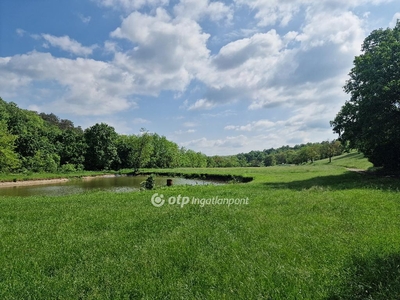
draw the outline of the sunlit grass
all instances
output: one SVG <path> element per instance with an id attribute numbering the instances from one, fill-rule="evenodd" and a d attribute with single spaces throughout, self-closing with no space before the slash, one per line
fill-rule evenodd
<path id="1" fill-rule="evenodd" d="M 400 295 L 400 200 L 398 179 L 376 177 L 347 171 L 342 165 L 312 165 L 263 168 L 195 170 L 174 170 L 181 172 L 190 172 L 241 175 L 255 177 L 251 183 L 216 186 L 176 186 L 149 191 L 126 193 L 94 192 L 84 194 L 56 197 L 0 197 L 0 299 L 250 299 L 398 299 Z M 150 200 L 154 193 L 162 194 L 165 198 L 181 196 L 209 198 L 216 197 L 249 198 L 249 205 L 198 205 L 188 204 L 183 207 L 166 203 L 160 208 L 153 207 Z"/>

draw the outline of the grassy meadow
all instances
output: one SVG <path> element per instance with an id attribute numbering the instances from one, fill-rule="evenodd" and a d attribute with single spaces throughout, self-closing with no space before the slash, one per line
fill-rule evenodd
<path id="1" fill-rule="evenodd" d="M 253 177 L 254 181 L 214 186 L 182 186 L 160 187 L 153 191 L 124 193 L 96 192 L 66 196 L 0 197 L 0 299 L 400 299 L 400 179 L 348 171 L 347 168 L 366 169 L 372 166 L 359 154 L 351 153 L 334 158 L 330 164 L 325 160 L 302 166 L 279 166 L 264 168 L 200 169 L 179 169 L 161 171 L 166 173 L 227 174 Z M 181 196 L 203 198 L 249 198 L 248 205 L 201 205 L 188 204 L 183 207 L 166 203 L 161 207 L 152 206 L 150 199 L 155 192 L 165 198 Z"/>

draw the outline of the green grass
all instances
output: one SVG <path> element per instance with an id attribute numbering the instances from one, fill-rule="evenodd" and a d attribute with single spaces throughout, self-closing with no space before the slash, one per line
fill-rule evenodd
<path id="1" fill-rule="evenodd" d="M 400 210 L 399 179 L 380 177 L 349 172 L 342 165 L 321 163 L 313 165 L 260 168 L 173 170 L 179 172 L 230 174 L 254 177 L 251 183 L 216 186 L 176 186 L 149 191 L 129 193 L 92 192 L 85 194 L 56 197 L 0 197 L 0 299 L 400 299 Z M 183 207 L 166 204 L 158 209 L 151 205 L 150 198 L 155 192 L 167 199 L 171 196 L 249 198 L 249 205 L 187 205 Z M 351 162 L 353 158 L 344 156 L 342 160 Z M 349 164 L 359 165 L 360 161 Z"/>

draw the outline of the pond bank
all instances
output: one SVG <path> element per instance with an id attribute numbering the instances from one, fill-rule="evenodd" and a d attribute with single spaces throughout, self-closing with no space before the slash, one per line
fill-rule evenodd
<path id="1" fill-rule="evenodd" d="M 69 179 L 65 178 L 59 178 L 55 179 L 44 179 L 32 180 L 20 181 L 16 181 L 0 182 L 0 188 L 5 187 L 24 186 L 37 185 L 48 184 L 57 183 L 61 183 L 69 181 Z"/>
<path id="2" fill-rule="evenodd" d="M 6 187 L 27 186 L 39 185 L 52 184 L 68 182 L 68 181 L 76 179 L 89 180 L 96 178 L 103 177 L 115 177 L 115 175 L 106 174 L 104 175 L 97 175 L 89 176 L 77 177 L 61 178 L 39 179 L 34 179 L 11 181 L 0 182 L 0 188 Z"/>
<path id="3" fill-rule="evenodd" d="M 247 177 L 239 175 L 221 174 L 193 173 L 173 172 L 168 171 L 164 172 L 140 172 L 136 174 L 139 175 L 150 175 L 152 174 L 157 176 L 170 177 L 180 177 L 188 179 L 199 179 L 215 181 L 233 182 L 246 183 L 251 181 L 255 178 L 251 177 Z"/>

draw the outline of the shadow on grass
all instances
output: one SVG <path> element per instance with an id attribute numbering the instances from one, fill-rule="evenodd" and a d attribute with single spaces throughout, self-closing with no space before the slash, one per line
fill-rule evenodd
<path id="1" fill-rule="evenodd" d="M 348 300 L 361 299 L 387 300 L 392 299 L 400 299 L 400 254 L 393 254 L 386 257 L 362 258 L 355 258 L 346 270 L 347 274 L 345 279 L 327 299 L 328 300 L 335 300 L 344 299 Z"/>
<path id="2" fill-rule="evenodd" d="M 381 176 L 377 176 L 372 174 L 366 174 L 349 171 L 343 174 L 337 175 L 319 176 L 307 179 L 288 182 L 267 182 L 263 184 L 273 189 L 286 189 L 301 190 L 315 188 L 323 188 L 335 190 L 352 189 L 365 188 L 372 189 L 395 190 L 400 190 L 400 181 L 399 179 Z"/>

